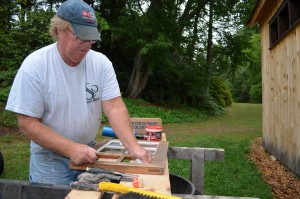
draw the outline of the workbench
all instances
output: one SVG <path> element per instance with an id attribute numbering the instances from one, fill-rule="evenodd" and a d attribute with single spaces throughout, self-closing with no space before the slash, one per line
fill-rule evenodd
<path id="1" fill-rule="evenodd" d="M 204 163 L 206 160 L 217 161 L 224 161 L 224 149 L 210 148 L 186 147 L 168 147 L 168 159 L 182 159 L 191 161 L 191 166 L 190 179 L 193 183 L 198 193 L 204 193 Z M 240 197 L 211 196 L 203 195 L 184 195 L 176 194 L 171 193 L 171 188 L 170 184 L 169 177 L 168 161 L 166 159 L 166 166 L 163 175 L 155 175 L 139 174 L 140 178 L 142 178 L 144 182 L 145 186 L 143 189 L 165 194 L 179 196 L 185 199 L 252 199 L 254 198 Z M 101 193 L 95 192 L 83 193 L 87 191 L 72 190 L 68 195 L 66 199 L 77 199 L 82 198 L 97 199 L 101 198 Z M 132 182 L 126 182 L 122 181 L 119 183 L 128 186 L 132 186 Z M 114 194 L 111 198 L 116 199 L 118 195 Z M 166 140 L 165 134 L 163 134 L 163 139 L 161 140 Z M 85 195 L 82 194 L 89 194 L 89 196 Z"/>
<path id="2" fill-rule="evenodd" d="M 25 181 L 12 180 L 0 179 L 0 198 L 30 199 L 50 198 L 53 199 L 83 199 L 81 198 L 93 199 L 116 198 L 117 195 L 104 194 L 100 192 L 90 191 L 73 190 L 68 186 L 25 182 Z M 224 161 L 224 149 L 189 147 L 169 147 L 167 155 L 169 159 L 182 159 L 191 161 L 190 180 L 195 186 L 198 193 L 204 193 L 204 163 L 206 160 L 217 161 Z M 161 175 L 157 175 L 139 174 L 140 178 L 142 178 L 145 185 L 144 189 L 164 194 L 179 196 L 185 199 L 253 199 L 255 198 L 243 197 L 213 196 L 201 195 L 193 195 L 187 194 L 183 195 L 171 193 L 171 188 L 169 178 L 168 162 L 166 159 L 166 165 L 164 169 L 164 173 Z M 121 181 L 120 183 L 128 186 L 132 186 L 132 182 Z M 165 140 L 165 136 L 163 133 L 163 140 Z"/>
<path id="3" fill-rule="evenodd" d="M 32 183 L 23 181 L 0 179 L 0 198 L 29 199 L 51 198 L 52 199 L 62 199 L 68 197 L 74 199 L 80 198 L 81 199 L 85 198 L 90 199 L 105 199 L 110 198 L 113 196 L 108 194 L 101 195 L 101 193 L 92 191 L 87 191 L 71 190 L 70 186 L 62 185 L 57 185 L 36 183 Z M 169 147 L 168 152 L 168 158 L 181 159 L 186 159 L 191 160 L 191 176 L 194 181 L 195 186 L 198 191 L 204 188 L 203 181 L 200 177 L 203 178 L 204 174 L 204 160 L 222 160 L 224 157 L 224 150 L 220 149 L 199 148 L 177 147 Z M 168 167 L 166 167 L 164 175 L 146 175 L 142 174 L 141 176 L 144 180 L 146 185 L 145 188 L 158 192 L 167 194 L 171 194 L 170 184 L 167 174 L 168 174 Z M 186 195 L 172 194 L 173 195 L 182 197 L 184 199 L 257 199 L 259 198 L 241 197 L 219 196 L 197 195 Z M 129 182 L 121 182 L 123 185 Z"/>
<path id="4" fill-rule="evenodd" d="M 39 199 L 44 198 L 59 199 L 63 199 L 70 193 L 71 189 L 69 186 L 63 185 L 42 184 L 40 183 L 32 183 L 25 181 L 14 180 L 0 179 L 0 198 L 15 199 Z M 183 195 L 173 194 L 177 196 L 181 196 L 184 199 L 257 199 L 259 198 L 241 197 L 219 196 L 197 195 Z M 86 198 L 95 198 L 95 193 L 91 193 L 91 197 Z"/>

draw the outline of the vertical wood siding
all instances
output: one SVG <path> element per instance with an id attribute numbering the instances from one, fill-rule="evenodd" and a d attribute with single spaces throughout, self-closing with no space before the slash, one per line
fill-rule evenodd
<path id="1" fill-rule="evenodd" d="M 271 49 L 269 49 L 270 44 L 269 39 L 269 25 L 268 23 L 283 1 L 284 0 L 279 0 L 274 8 L 268 10 L 268 15 L 265 19 L 260 19 L 261 32 L 262 66 L 262 78 L 263 100 L 263 142 L 264 146 L 269 152 L 283 163 L 296 174 L 300 177 L 300 26 L 299 24 L 291 30 L 288 33 L 285 37 L 278 42 L 278 44 Z"/>

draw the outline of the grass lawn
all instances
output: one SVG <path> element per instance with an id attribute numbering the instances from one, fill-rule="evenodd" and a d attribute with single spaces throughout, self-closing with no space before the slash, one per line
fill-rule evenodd
<path id="1" fill-rule="evenodd" d="M 205 147 L 210 148 L 222 148 L 226 151 L 224 161 L 219 162 L 215 161 L 205 161 L 204 193 L 206 195 L 239 196 L 243 197 L 274 198 L 271 193 L 271 188 L 262 180 L 261 175 L 257 170 L 255 166 L 248 158 L 249 146 L 251 141 L 256 138 L 262 136 L 262 106 L 255 104 L 239 104 L 235 103 L 231 107 L 227 108 L 227 112 L 222 115 L 195 122 L 180 124 L 171 124 L 164 125 L 164 131 L 171 146 Z M 181 160 L 169 160 L 169 172 L 180 175 L 188 179 L 190 166 L 189 161 Z"/>
<path id="2" fill-rule="evenodd" d="M 153 117 L 159 117 L 163 118 L 163 128 L 170 146 L 221 148 L 225 149 L 225 160 L 220 162 L 212 161 L 205 161 L 204 195 L 240 196 L 238 197 L 256 197 L 264 199 L 272 198 L 271 189 L 262 179 L 261 175 L 258 171 L 255 166 L 248 158 L 249 146 L 251 141 L 256 138 L 262 136 L 262 106 L 259 104 L 240 104 L 236 103 L 227 109 L 226 113 L 222 115 L 209 118 L 193 119 L 193 122 L 175 123 L 170 123 L 158 114 L 150 116 Z M 0 136 L 0 149 L 4 157 L 5 165 L 4 173 L 0 177 L 6 179 L 28 180 L 29 141 L 24 135 L 20 134 L 8 135 Z M 169 160 L 169 172 L 189 179 L 190 162 L 183 160 Z M 168 116 L 172 118 L 172 112 L 168 112 Z M 191 121 L 189 117 L 185 121 Z M 100 135 L 97 139 L 103 139 Z M 178 117 L 178 111 L 175 116 Z"/>

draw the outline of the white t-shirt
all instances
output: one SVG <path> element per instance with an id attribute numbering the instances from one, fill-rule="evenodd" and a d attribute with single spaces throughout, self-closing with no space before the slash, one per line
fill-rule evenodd
<path id="1" fill-rule="evenodd" d="M 79 143 L 87 144 L 94 141 L 100 125 L 102 116 L 101 101 L 111 99 L 120 96 L 120 90 L 112 64 L 107 57 L 100 53 L 90 50 L 77 67 L 71 67 L 66 64 L 61 57 L 57 49 L 57 42 L 38 50 L 29 55 L 22 64 L 16 76 L 10 92 L 6 107 L 7 110 L 37 118 L 41 118 L 43 123 L 65 137 Z"/>

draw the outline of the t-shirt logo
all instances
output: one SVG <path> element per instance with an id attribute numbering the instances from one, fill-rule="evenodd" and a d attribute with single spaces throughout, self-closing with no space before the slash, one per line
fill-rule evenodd
<path id="1" fill-rule="evenodd" d="M 86 83 L 86 93 L 87 103 L 92 103 L 90 102 L 96 101 L 100 99 L 101 98 L 97 97 L 98 87 L 97 85 L 91 85 L 90 83 Z"/>

